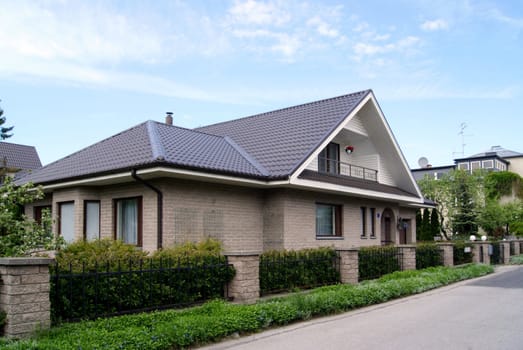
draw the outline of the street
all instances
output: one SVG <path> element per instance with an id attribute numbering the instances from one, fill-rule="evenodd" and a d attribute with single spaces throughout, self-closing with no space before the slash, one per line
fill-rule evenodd
<path id="1" fill-rule="evenodd" d="M 523 266 L 503 266 L 497 268 L 496 273 L 482 278 L 462 282 L 421 294 L 361 309 L 335 316 L 321 318 L 240 338 L 209 346 L 204 349 L 232 349 L 236 350 L 277 349 L 394 349 L 400 350 L 463 349 L 523 349 Z"/>

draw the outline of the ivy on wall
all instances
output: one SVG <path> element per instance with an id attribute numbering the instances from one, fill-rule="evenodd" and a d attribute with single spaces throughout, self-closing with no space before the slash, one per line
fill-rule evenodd
<path id="1" fill-rule="evenodd" d="M 512 194 L 513 188 L 515 189 L 515 194 L 519 199 L 523 199 L 523 180 L 518 174 L 506 171 L 501 172 L 490 172 L 486 177 L 485 182 L 487 193 L 487 197 L 491 199 L 498 199 L 503 196 L 507 196 Z"/>

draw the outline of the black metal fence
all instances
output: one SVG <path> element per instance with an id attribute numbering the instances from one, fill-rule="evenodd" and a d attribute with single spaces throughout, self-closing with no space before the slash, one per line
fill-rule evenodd
<path id="1" fill-rule="evenodd" d="M 361 248 L 358 255 L 359 275 L 359 281 L 374 279 L 378 278 L 386 274 L 402 270 L 403 256 L 400 249 L 396 247 L 388 246 L 390 247 L 373 247 Z"/>
<path id="2" fill-rule="evenodd" d="M 112 316 L 145 311 L 178 307 L 202 302 L 209 299 L 227 297 L 227 283 L 234 277 L 234 270 L 225 257 L 207 257 L 196 264 L 183 264 L 178 261 L 153 259 L 134 261 L 106 263 L 102 266 L 70 265 L 66 268 L 56 265 L 51 267 L 51 315 L 53 323 Z"/>
<path id="3" fill-rule="evenodd" d="M 434 244 L 421 244 L 416 247 L 416 269 L 421 269 L 438 266 L 443 266 L 444 264 L 443 250 L 438 246 Z"/>
<path id="4" fill-rule="evenodd" d="M 490 257 L 490 263 L 493 264 L 503 264 L 504 258 L 503 260 L 504 251 L 503 246 L 496 242 L 490 245 L 490 250 L 489 252 L 491 256 Z"/>
<path id="5" fill-rule="evenodd" d="M 262 255 L 260 259 L 259 271 L 260 275 L 260 291 L 261 295 L 289 291 L 296 289 L 306 289 L 326 285 L 335 284 L 340 282 L 340 276 L 339 265 L 340 259 L 335 251 L 320 251 L 318 252 L 272 252 L 272 254 Z"/>

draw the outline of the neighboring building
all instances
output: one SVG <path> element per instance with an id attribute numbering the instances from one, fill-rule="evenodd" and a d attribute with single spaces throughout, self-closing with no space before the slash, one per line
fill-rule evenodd
<path id="1" fill-rule="evenodd" d="M 415 243 L 415 209 L 427 206 L 372 91 L 367 90 L 347 95 L 287 108 L 191 130 L 171 125 L 173 121 L 169 115 L 167 123 L 147 121 L 50 164 L 23 178 L 20 183 L 30 181 L 42 185 L 47 195 L 45 200 L 26 206 L 26 213 L 37 217 L 43 208 L 50 206 L 55 219 L 54 230 L 68 241 L 104 237 L 118 238 L 149 251 L 177 243 L 211 237 L 223 241 L 225 252 L 259 252 L 271 249 L 295 249 L 323 246 L 343 248 L 394 243 Z"/>
<path id="2" fill-rule="evenodd" d="M 510 171 L 523 176 L 523 153 L 521 153 L 505 149 L 500 146 L 492 146 L 489 150 L 481 153 L 475 154 L 471 156 L 463 158 L 455 159 L 455 164 L 453 165 L 434 167 L 428 166 L 416 169 L 412 169 L 411 171 L 416 181 L 422 180 L 427 173 L 431 178 L 438 179 L 445 174 L 452 170 L 457 169 L 472 171 L 480 169 L 485 169 L 491 171 Z"/>
<path id="3" fill-rule="evenodd" d="M 0 144 L 0 177 L 7 176 L 18 176 L 42 167 L 41 161 L 35 148 L 36 147 L 5 142 L 1 141 Z"/>

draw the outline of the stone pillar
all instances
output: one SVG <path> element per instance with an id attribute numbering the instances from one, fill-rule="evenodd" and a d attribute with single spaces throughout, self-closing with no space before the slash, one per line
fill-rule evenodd
<path id="1" fill-rule="evenodd" d="M 444 266 L 453 266 L 454 264 L 454 246 L 452 243 L 448 242 L 443 242 L 445 243 L 438 243 L 437 245 L 442 251 L 442 261 Z"/>
<path id="2" fill-rule="evenodd" d="M 238 302 L 249 303 L 254 302 L 260 297 L 259 271 L 260 257 L 258 253 L 254 254 L 227 254 L 228 262 L 234 266 L 236 273 L 233 279 L 228 286 L 228 291 L 229 297 L 232 297 L 234 301 Z"/>
<path id="3" fill-rule="evenodd" d="M 488 242 L 472 242 L 472 250 L 473 256 L 472 261 L 475 263 L 479 263 L 490 264 L 489 245 L 491 244 Z"/>
<path id="4" fill-rule="evenodd" d="M 50 258 L 0 258 L 0 273 L 1 277 L 0 292 L 0 309 L 7 313 L 6 324 L 4 328 L 4 336 L 14 338 L 22 338 L 30 336 L 34 331 L 49 328 L 51 323 L 50 318 L 51 305 L 49 296 L 50 288 L 50 279 L 49 266 L 54 260 Z"/>
<path id="5" fill-rule="evenodd" d="M 516 241 L 509 242 L 513 245 L 514 255 L 520 255 L 521 253 L 520 246 L 520 242 L 516 240 Z"/>
<path id="6" fill-rule="evenodd" d="M 414 245 L 400 245 L 398 247 L 402 256 L 402 265 L 401 263 L 402 270 L 415 270 L 416 268 L 416 246 Z"/>
<path id="7" fill-rule="evenodd" d="M 359 272 L 358 249 L 349 249 L 345 250 L 336 250 L 340 258 L 340 278 L 342 283 L 349 284 L 357 284 L 359 277 Z"/>
<path id="8" fill-rule="evenodd" d="M 502 250 L 502 255 L 503 259 L 502 263 L 505 264 L 509 264 L 510 260 L 510 242 L 506 241 L 498 243 L 500 244 L 500 250 Z"/>

